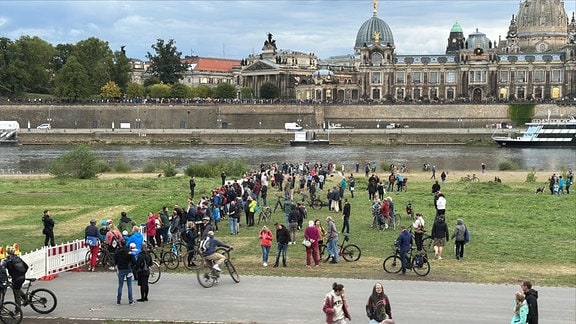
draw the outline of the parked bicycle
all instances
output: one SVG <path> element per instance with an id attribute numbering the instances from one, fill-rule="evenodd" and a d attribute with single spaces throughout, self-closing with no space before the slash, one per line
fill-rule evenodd
<path id="1" fill-rule="evenodd" d="M 355 244 L 344 244 L 349 241 L 349 234 L 343 232 L 344 239 L 338 247 L 339 255 L 341 257 L 345 260 L 349 262 L 357 261 L 361 256 L 361 249 Z M 329 260 L 330 256 L 328 252 L 326 244 L 320 244 L 319 249 L 320 258 L 326 262 Z"/>
<path id="2" fill-rule="evenodd" d="M 150 244 L 148 242 L 148 249 L 152 257 L 152 259 L 157 261 L 160 265 L 164 264 L 167 269 L 173 270 L 177 268 L 179 264 L 181 256 L 183 256 L 182 248 L 177 241 L 173 241 L 169 250 L 167 250 L 163 247 L 160 248 L 160 256 L 158 256 Z"/>
<path id="3" fill-rule="evenodd" d="M 279 209 L 280 207 L 280 211 L 283 211 L 284 197 L 284 196 L 277 195 L 277 200 L 274 206 L 273 211 L 275 213 L 278 207 Z"/>
<path id="4" fill-rule="evenodd" d="M 415 248 L 411 247 L 410 251 L 407 252 L 406 257 L 406 269 L 410 269 L 414 271 L 417 275 L 421 276 L 425 276 L 429 274 L 430 270 L 430 264 L 427 258 L 426 253 L 418 253 L 414 254 Z M 399 250 L 398 246 L 394 244 L 393 246 L 394 254 L 386 258 L 383 262 L 383 266 L 384 270 L 388 273 L 395 274 L 399 273 L 402 269 L 402 264 Z"/>
<path id="5" fill-rule="evenodd" d="M 29 282 L 25 290 L 21 289 L 22 296 L 22 300 L 21 307 L 24 307 L 30 305 L 33 310 L 41 314 L 47 314 L 51 312 L 56 308 L 57 304 L 57 298 L 53 292 L 45 288 L 40 288 L 30 291 L 33 282 L 37 280 L 36 278 L 26 278 L 25 280 Z M 10 283 L 12 289 L 12 284 Z"/>
<path id="6" fill-rule="evenodd" d="M 479 182 L 480 180 L 475 174 L 469 175 L 469 174 L 465 177 L 461 177 L 460 181 L 465 182 Z"/>
<path id="7" fill-rule="evenodd" d="M 200 285 L 205 288 L 210 288 L 219 282 L 220 277 L 222 272 L 217 270 L 213 268 L 215 262 L 203 258 L 204 263 L 197 268 L 197 279 Z M 235 283 L 240 283 L 240 277 L 229 257 L 227 257 L 223 264 L 226 269 Z M 231 249 L 227 249 L 228 253 Z"/>
<path id="8" fill-rule="evenodd" d="M 96 266 L 99 267 L 103 267 L 110 270 L 114 270 L 115 265 L 114 254 L 108 245 L 104 243 L 100 243 L 97 259 Z M 85 257 L 85 263 L 88 267 L 90 264 L 90 260 L 92 255 L 90 250 L 88 250 Z"/>
<path id="9" fill-rule="evenodd" d="M 425 232 L 423 233 L 422 244 L 422 248 L 423 252 L 433 251 L 433 244 L 434 240 L 431 235 L 430 235 Z M 415 243 L 415 232 L 414 234 L 413 229 L 410 225 L 410 233 L 412 237 L 412 239 Z"/>
<path id="10" fill-rule="evenodd" d="M 328 206 L 328 202 L 326 201 L 321 200 L 317 195 L 310 197 L 308 195 L 301 193 L 301 201 L 305 206 L 309 206 L 313 209 L 322 209 L 322 207 L 327 206 Z"/>
<path id="11" fill-rule="evenodd" d="M 259 225 L 262 220 L 263 223 L 267 223 L 271 221 L 272 212 L 272 208 L 268 206 L 262 206 L 264 207 L 260 207 L 260 210 L 258 216 L 258 223 Z"/>

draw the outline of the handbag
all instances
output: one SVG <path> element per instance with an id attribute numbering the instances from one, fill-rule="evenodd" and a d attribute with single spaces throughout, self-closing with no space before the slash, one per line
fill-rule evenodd
<path id="1" fill-rule="evenodd" d="M 302 243 L 305 247 L 310 247 L 312 243 L 307 239 L 304 239 Z"/>

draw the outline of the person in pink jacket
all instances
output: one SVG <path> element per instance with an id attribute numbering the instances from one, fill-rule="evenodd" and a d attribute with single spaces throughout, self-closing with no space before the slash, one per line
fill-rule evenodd
<path id="1" fill-rule="evenodd" d="M 159 242 L 155 242 L 156 232 L 156 218 L 153 212 L 149 212 L 148 217 L 148 219 L 146 225 L 146 231 L 147 239 L 151 246 L 153 247 L 157 246 Z"/>
<path id="2" fill-rule="evenodd" d="M 305 239 L 310 242 L 309 246 L 306 244 L 306 264 L 309 268 L 311 264 L 311 256 L 312 256 L 316 267 L 320 266 L 319 265 L 319 245 L 318 241 L 320 240 L 320 234 L 317 227 L 315 226 L 315 222 L 312 220 L 310 220 L 304 234 Z"/>
<path id="3" fill-rule="evenodd" d="M 268 259 L 270 248 L 271 247 L 273 238 L 273 234 L 267 226 L 263 226 L 259 234 L 260 243 L 262 251 L 262 255 L 263 267 L 267 267 L 268 263 Z"/>

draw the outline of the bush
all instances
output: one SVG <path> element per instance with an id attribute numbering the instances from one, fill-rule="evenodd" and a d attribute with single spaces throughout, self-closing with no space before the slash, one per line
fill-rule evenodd
<path id="1" fill-rule="evenodd" d="M 112 167 L 115 172 L 123 173 L 127 173 L 132 171 L 132 167 L 129 163 L 122 159 L 121 159 L 117 161 L 116 162 Z"/>
<path id="2" fill-rule="evenodd" d="M 156 172 L 157 168 L 157 165 L 155 163 L 151 162 L 148 162 L 144 167 L 142 171 L 144 173 L 152 173 Z"/>
<path id="3" fill-rule="evenodd" d="M 241 177 L 248 169 L 247 165 L 244 160 L 240 159 L 235 159 L 226 161 L 222 159 L 215 161 L 211 161 L 203 163 L 189 164 L 184 171 L 187 176 L 191 176 L 203 178 L 210 178 L 219 177 L 221 172 L 224 171 L 228 176 L 233 177 Z"/>
<path id="4" fill-rule="evenodd" d="M 176 167 L 175 163 L 174 163 L 170 161 L 163 161 L 161 164 L 161 168 L 163 171 L 165 177 L 173 177 L 177 174 Z"/>
<path id="5" fill-rule="evenodd" d="M 96 177 L 99 171 L 99 167 L 102 165 L 100 160 L 95 153 L 89 150 L 87 146 L 83 145 L 79 145 L 72 151 L 63 154 L 49 165 L 48 169 L 50 174 L 54 175 L 57 178 L 91 179 Z"/>
<path id="6" fill-rule="evenodd" d="M 501 171 L 514 171 L 519 169 L 520 168 L 518 164 L 516 162 L 508 160 L 503 160 L 498 163 L 498 169 Z"/>
<path id="7" fill-rule="evenodd" d="M 531 183 L 533 183 L 537 181 L 536 172 L 534 167 L 532 167 L 530 172 L 527 174 L 526 178 L 526 182 Z"/>

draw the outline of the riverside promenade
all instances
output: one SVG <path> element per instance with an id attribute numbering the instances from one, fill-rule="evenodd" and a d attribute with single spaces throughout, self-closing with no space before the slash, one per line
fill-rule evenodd
<path id="1" fill-rule="evenodd" d="M 51 281 L 35 282 L 34 288 L 44 287 L 53 291 L 58 297 L 58 305 L 53 313 L 44 315 L 35 313 L 29 306 L 24 308 L 24 323 L 109 323 L 114 320 L 129 322 L 240 323 L 262 324 L 283 323 L 325 323 L 322 308 L 323 297 L 331 288 L 333 282 L 343 283 L 352 318 L 352 323 L 368 323 L 364 306 L 376 280 L 243 276 L 240 268 L 241 282 L 236 285 L 225 272 L 218 285 L 210 289 L 203 288 L 198 284 L 195 273 L 183 274 L 163 273 L 159 282 L 150 286 L 149 301 L 128 306 L 126 286 L 124 287 L 122 305 L 116 305 L 117 278 L 114 272 L 68 272 Z M 418 280 L 413 273 L 396 280 L 381 281 L 391 302 L 393 316 L 397 324 L 424 323 L 462 324 L 509 323 L 512 315 L 514 293 L 521 288 L 517 285 L 492 285 L 425 281 Z M 567 324 L 576 322 L 576 288 L 534 287 L 539 293 L 540 322 L 546 324 Z M 139 287 L 134 283 L 134 299 L 140 298 Z M 10 292 L 7 299 L 12 300 Z"/>

